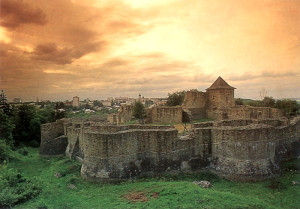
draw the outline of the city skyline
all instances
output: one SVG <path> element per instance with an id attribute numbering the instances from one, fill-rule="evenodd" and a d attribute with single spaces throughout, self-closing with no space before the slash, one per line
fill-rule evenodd
<path id="1" fill-rule="evenodd" d="M 163 2 L 151 0 L 85 1 L 29 1 L 1 0 L 0 43 L 0 89 L 4 89 L 9 100 L 20 96 L 24 102 L 38 98 L 59 101 L 70 99 L 77 95 L 81 98 L 102 99 L 121 96 L 136 97 L 140 93 L 146 97 L 166 97 L 168 93 L 183 90 L 196 89 L 203 91 L 220 76 L 236 88 L 235 97 L 258 99 L 260 90 L 264 89 L 275 98 L 300 98 L 300 26 L 300 1 L 295 0 L 257 1 L 224 1 L 168 0 Z"/>

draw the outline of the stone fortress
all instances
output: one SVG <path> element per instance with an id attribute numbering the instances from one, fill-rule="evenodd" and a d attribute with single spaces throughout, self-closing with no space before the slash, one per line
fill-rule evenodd
<path id="1" fill-rule="evenodd" d="M 171 107 L 167 106 L 158 106 L 147 109 L 146 123 L 176 123 L 187 122 L 207 118 L 216 120 L 233 119 L 259 119 L 278 118 L 284 116 L 283 112 L 276 108 L 262 107 L 254 107 L 243 105 L 236 105 L 234 97 L 234 87 L 229 86 L 220 76 L 210 87 L 206 89 L 206 92 L 200 92 L 196 90 L 187 91 L 182 106 L 175 106 Z M 112 114 L 107 117 L 111 124 L 121 124 L 130 121 L 132 118 L 132 106 L 126 105 L 122 105 L 118 114 Z"/>
<path id="2" fill-rule="evenodd" d="M 182 107 L 155 107 L 150 111 L 151 121 L 174 116 L 181 110 L 181 121 L 184 116 L 196 118 L 211 116 L 216 121 L 192 124 L 191 130 L 186 135 L 179 135 L 177 129 L 168 125 L 141 125 L 137 124 L 129 125 L 122 125 L 106 124 L 95 121 L 80 121 L 73 119 L 63 119 L 53 123 L 43 124 L 41 128 L 41 137 L 40 156 L 46 156 L 65 155 L 82 163 L 81 176 L 85 179 L 93 181 L 113 181 L 147 175 L 155 175 L 168 172 L 174 173 L 195 171 L 206 168 L 227 179 L 239 181 L 255 181 L 262 180 L 276 176 L 280 174 L 280 161 L 288 159 L 298 157 L 300 153 L 300 116 L 290 119 L 284 118 L 282 113 L 278 109 L 266 108 L 237 107 L 234 102 L 234 88 L 229 85 L 223 79 L 220 78 L 205 92 L 191 91 L 187 93 Z"/>

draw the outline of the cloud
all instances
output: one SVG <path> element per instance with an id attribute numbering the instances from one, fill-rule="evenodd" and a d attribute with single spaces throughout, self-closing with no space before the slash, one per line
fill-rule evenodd
<path id="1" fill-rule="evenodd" d="M 245 81 L 257 79 L 275 78 L 293 78 L 300 75 L 300 72 L 298 71 L 279 72 L 266 71 L 262 71 L 261 73 L 257 74 L 246 72 L 242 74 L 238 74 L 230 76 L 228 76 L 228 80 L 235 81 Z"/>
<path id="2" fill-rule="evenodd" d="M 32 59 L 37 60 L 52 62 L 58 64 L 64 65 L 65 64 L 70 64 L 75 59 L 77 59 L 91 52 L 97 51 L 100 47 L 102 43 L 88 43 L 82 44 L 78 46 L 72 46 L 72 48 L 62 47 L 57 46 L 55 43 L 43 43 L 45 44 L 41 44 L 37 45 L 32 53 Z"/>
<path id="3" fill-rule="evenodd" d="M 23 24 L 34 24 L 43 25 L 47 23 L 46 15 L 45 14 L 41 9 L 37 8 L 34 7 L 22 1 L 14 0 L 2 0 L 1 3 L 1 18 L 0 25 L 4 27 L 8 28 L 12 30 Z"/>

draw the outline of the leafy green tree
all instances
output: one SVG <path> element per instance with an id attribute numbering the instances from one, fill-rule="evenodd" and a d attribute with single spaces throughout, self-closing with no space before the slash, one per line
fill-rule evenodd
<path id="1" fill-rule="evenodd" d="M 166 104 L 168 106 L 174 106 L 181 105 L 183 103 L 186 92 L 187 91 L 179 91 L 181 92 L 177 92 L 170 94 L 168 94 L 168 96 Z"/>
<path id="2" fill-rule="evenodd" d="M 275 105 L 275 99 L 272 98 L 274 97 L 270 97 L 266 96 L 262 101 L 264 106 L 267 107 L 274 107 Z"/>
<path id="3" fill-rule="evenodd" d="M 277 108 L 281 109 L 285 112 L 287 116 L 295 116 L 300 113 L 300 105 L 296 102 L 298 101 L 294 100 L 285 99 L 283 100 L 277 100 L 275 106 Z"/>
<path id="4" fill-rule="evenodd" d="M 40 132 L 41 120 L 37 111 L 35 107 L 31 105 L 27 105 L 25 104 L 18 107 L 20 108 L 16 110 L 14 119 L 15 127 L 13 134 L 14 139 L 17 144 L 23 143 L 27 144 L 31 141 L 35 141 L 39 142 L 40 140 Z"/>
<path id="5" fill-rule="evenodd" d="M 63 109 L 65 106 L 63 102 L 56 102 L 55 109 Z"/>
<path id="6" fill-rule="evenodd" d="M 13 136 L 12 134 L 13 130 L 15 127 L 11 120 L 11 119 L 8 115 L 4 113 L 2 109 L 0 109 L 0 140 L 7 142 L 5 143 L 11 146 L 13 145 Z"/>
<path id="7" fill-rule="evenodd" d="M 94 106 L 103 107 L 103 106 L 102 102 L 101 102 L 97 100 L 96 100 L 92 102 L 94 103 L 93 104 Z"/>
<path id="8" fill-rule="evenodd" d="M 137 119 L 144 119 L 146 115 L 146 113 L 144 105 L 139 101 L 135 102 L 133 109 L 133 116 Z"/>
<path id="9" fill-rule="evenodd" d="M 243 99 L 239 98 L 235 99 L 236 106 L 237 105 L 243 105 Z"/>

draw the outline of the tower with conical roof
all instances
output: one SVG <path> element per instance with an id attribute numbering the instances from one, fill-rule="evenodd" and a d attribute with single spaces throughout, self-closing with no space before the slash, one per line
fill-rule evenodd
<path id="1" fill-rule="evenodd" d="M 208 88 L 206 90 L 208 98 L 208 103 L 210 108 L 217 109 L 221 109 L 233 107 L 235 106 L 234 94 L 234 90 L 235 88 L 231 86 L 226 82 L 219 76 L 217 80 Z"/>

